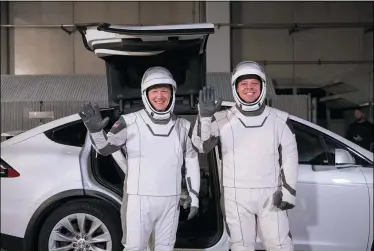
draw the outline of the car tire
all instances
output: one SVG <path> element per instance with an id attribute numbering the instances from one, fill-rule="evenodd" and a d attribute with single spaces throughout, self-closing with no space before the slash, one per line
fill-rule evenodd
<path id="1" fill-rule="evenodd" d="M 84 248 L 81 250 L 84 250 L 85 245 L 106 245 L 104 246 L 97 246 L 103 249 L 108 245 L 111 246 L 111 251 L 119 251 L 123 249 L 121 242 L 122 236 L 120 213 L 104 201 L 93 199 L 78 199 L 73 201 L 70 201 L 60 206 L 47 217 L 40 231 L 38 239 L 38 251 L 49 251 L 50 239 L 55 240 L 54 243 L 60 247 L 68 245 L 76 245 L 72 248 Z M 105 241 L 101 243 L 91 243 L 92 239 L 99 235 L 104 236 L 103 233 L 112 242 Z M 60 234 L 63 234 L 64 238 L 68 235 L 69 239 L 67 242 L 60 242 Z M 100 224 L 100 226 L 89 237 L 89 229 L 93 229 Z M 84 222 L 83 227 L 79 227 L 78 223 L 78 219 L 85 219 L 79 222 Z M 73 226 L 74 229 L 65 228 L 66 225 Z M 80 233 L 85 233 L 79 235 L 81 228 L 86 230 Z M 88 239 L 83 239 L 87 232 Z M 66 224 L 67 218 L 70 223 Z M 58 235 L 53 233 L 58 233 Z"/>

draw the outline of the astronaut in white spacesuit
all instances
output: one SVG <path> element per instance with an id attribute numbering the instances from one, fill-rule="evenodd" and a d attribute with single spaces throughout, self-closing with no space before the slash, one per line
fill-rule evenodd
<path id="1" fill-rule="evenodd" d="M 173 114 L 175 101 L 176 83 L 171 74 L 167 69 L 160 67 L 152 67 L 144 73 L 141 85 L 141 94 L 145 109 L 130 114 L 122 115 L 107 134 L 103 130 L 108 122 L 108 118 L 102 119 L 98 105 L 85 104 L 80 113 L 82 119 L 90 133 L 91 140 L 99 154 L 108 155 L 116 152 L 122 148 L 125 154 L 127 170 L 124 192 L 124 204 L 122 208 L 124 220 L 127 229 L 126 236 L 123 240 L 126 251 L 146 251 L 152 232 L 154 236 L 154 251 L 171 251 L 174 247 L 179 218 L 179 214 L 182 174 L 181 169 L 185 164 L 189 198 L 183 206 L 190 206 L 189 220 L 197 214 L 199 205 L 198 196 L 200 188 L 200 171 L 198 159 L 198 153 L 192 145 L 191 138 L 190 122 Z"/>
<path id="2" fill-rule="evenodd" d="M 222 156 L 222 173 L 221 177 L 223 184 L 223 212 L 230 237 L 231 251 L 254 251 L 258 225 L 262 241 L 267 250 L 293 251 L 293 244 L 286 210 L 293 208 L 295 204 L 298 162 L 298 154 L 296 141 L 292 126 L 289 122 L 287 113 L 265 105 L 266 89 L 266 76 L 263 70 L 257 63 L 250 61 L 245 61 L 237 65 L 232 74 L 231 84 L 236 106 L 226 110 L 219 111 L 222 99 L 218 99 L 216 103 L 213 87 L 206 87 L 200 92 L 199 105 L 199 115 L 193 133 L 192 142 L 200 152 L 208 152 L 218 145 Z"/>

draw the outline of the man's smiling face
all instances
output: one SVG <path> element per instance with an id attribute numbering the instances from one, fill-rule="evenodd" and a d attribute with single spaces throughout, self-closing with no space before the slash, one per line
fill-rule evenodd
<path id="1" fill-rule="evenodd" d="M 170 102 L 171 94 L 171 88 L 167 85 L 157 85 L 149 89 L 147 95 L 148 95 L 148 99 L 150 103 L 153 107 L 156 110 L 161 112 L 166 110 Z"/>
<path id="2" fill-rule="evenodd" d="M 244 79 L 238 83 L 237 86 L 237 92 L 239 95 L 239 96 L 244 102 L 251 103 L 257 100 L 259 97 L 261 93 L 261 83 L 256 79 Z"/>

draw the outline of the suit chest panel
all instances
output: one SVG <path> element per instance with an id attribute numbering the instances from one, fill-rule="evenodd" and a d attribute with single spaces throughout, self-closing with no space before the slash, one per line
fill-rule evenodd
<path id="1" fill-rule="evenodd" d="M 154 125 L 147 124 L 139 118 L 135 123 L 128 128 L 127 140 L 126 145 L 126 151 L 129 159 L 134 158 L 142 158 L 173 159 L 178 159 L 182 157 L 183 153 L 183 135 L 180 131 L 176 129 L 175 125 Z"/>
<path id="2" fill-rule="evenodd" d="M 252 126 L 247 121 L 243 121 L 243 118 L 239 118 L 234 115 L 230 115 L 225 119 L 218 122 L 220 133 L 220 138 L 222 145 L 222 154 L 232 158 L 235 156 L 241 156 L 252 159 L 254 158 L 271 157 L 276 153 L 278 140 L 277 137 L 277 128 L 275 124 L 275 118 L 270 113 L 264 122 L 261 126 L 258 125 Z"/>

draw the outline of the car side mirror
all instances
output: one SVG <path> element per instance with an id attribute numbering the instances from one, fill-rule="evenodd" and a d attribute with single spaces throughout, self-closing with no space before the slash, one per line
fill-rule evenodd
<path id="1" fill-rule="evenodd" d="M 343 149 L 335 149 L 335 165 L 356 165 L 355 160 L 353 157 L 347 150 Z"/>

